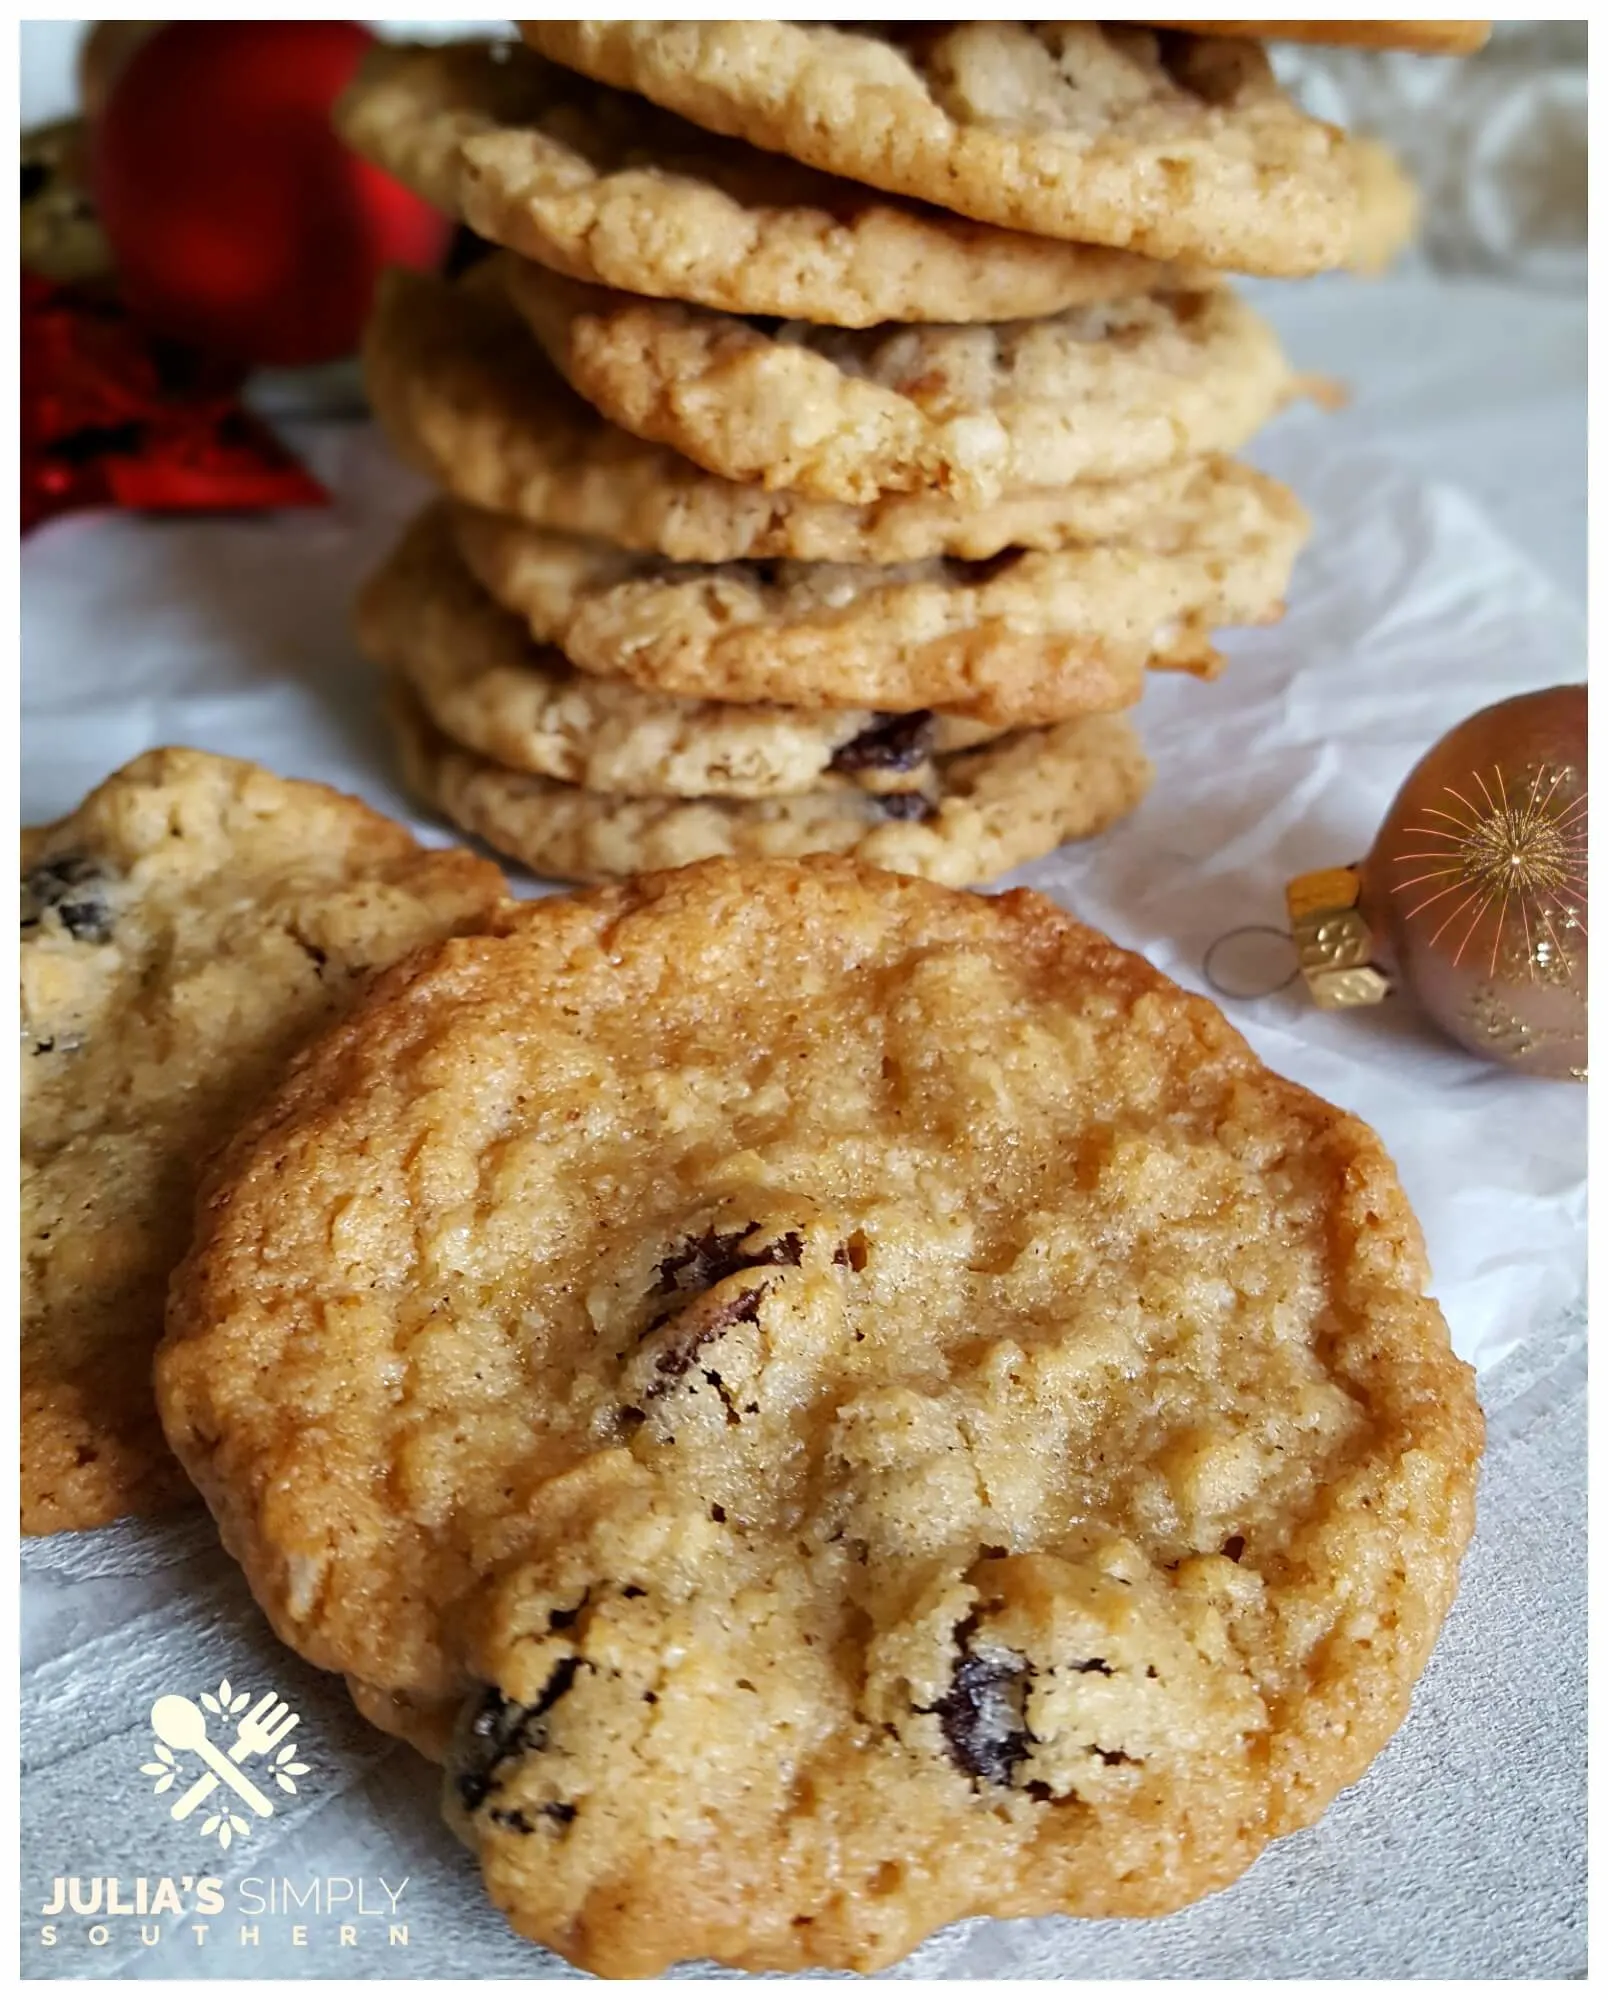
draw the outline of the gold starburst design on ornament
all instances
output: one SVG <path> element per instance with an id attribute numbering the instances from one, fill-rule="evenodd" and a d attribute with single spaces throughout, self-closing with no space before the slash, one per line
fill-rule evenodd
<path id="1" fill-rule="evenodd" d="M 1466 917 L 1452 960 L 1459 965 L 1485 918 L 1493 918 L 1489 968 L 1494 978 L 1500 960 L 1520 960 L 1533 978 L 1547 983 L 1571 972 L 1585 932 L 1587 797 L 1571 792 L 1578 775 L 1571 766 L 1542 764 L 1521 775 L 1528 787 L 1510 798 L 1501 768 L 1493 769 L 1490 782 L 1476 772 L 1470 788 L 1477 800 L 1448 785 L 1442 793 L 1451 805 L 1423 807 L 1424 817 L 1438 824 L 1409 826 L 1403 831 L 1434 845 L 1397 855 L 1396 861 L 1435 864 L 1395 884 L 1397 894 L 1422 886 L 1427 893 L 1405 913 L 1409 921 L 1440 904 L 1432 945 Z"/>

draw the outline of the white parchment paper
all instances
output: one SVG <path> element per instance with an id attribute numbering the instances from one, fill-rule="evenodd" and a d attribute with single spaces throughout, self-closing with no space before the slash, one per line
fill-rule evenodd
<path id="1" fill-rule="evenodd" d="M 931 1941 L 895 1976 L 1566 1977 L 1584 1972 L 1583 1473 L 1584 1091 L 1506 1076 L 1441 1042 L 1406 1003 L 1330 1017 L 1290 993 L 1227 1010 L 1269 1062 L 1377 1126 L 1417 1207 L 1456 1344 L 1479 1368 L 1492 1428 L 1479 1531 L 1458 1606 L 1405 1728 L 1366 1779 L 1311 1832 L 1279 1845 L 1234 1889 L 1176 1918 L 1148 1925 L 972 1922 Z M 1342 414 L 1292 410 L 1255 454 L 1302 493 L 1317 522 L 1281 627 L 1235 637 L 1219 684 L 1157 676 L 1139 717 L 1161 774 L 1141 812 L 1100 844 L 1066 850 L 1018 875 L 1196 987 L 1211 942 L 1237 925 L 1279 922 L 1289 874 L 1362 856 L 1401 778 L 1439 735 L 1477 708 L 1521 690 L 1584 678 L 1584 302 L 1422 279 L 1260 289 L 1299 364 L 1346 376 L 1356 399 Z M 23 1554 L 23 1968 L 31 1976 L 455 1978 L 560 1974 L 567 1968 L 509 1936 L 435 1816 L 428 1768 L 354 1719 L 338 1687 L 277 1647 L 203 1523 L 32 1543 Z M 420 493 L 364 423 L 304 425 L 295 440 L 336 495 L 330 511 L 265 520 L 67 519 L 24 549 L 24 817 L 50 818 L 141 748 L 184 741 L 338 784 L 409 817 L 345 618 L 353 587 Z M 301 1715 L 302 1791 L 227 1856 L 151 1794 L 149 1705 L 160 1692 L 195 1693 L 227 1676 L 235 1688 L 282 1694 Z M 65 1917 L 48 1945 L 41 1911 L 56 1876 L 178 1878 L 219 1875 L 230 1905 L 200 1939 L 169 1917 L 149 1943 L 132 1916 Z M 405 1887 L 406 1945 L 368 1917 L 343 1944 L 337 1916 L 244 1916 L 244 1882 L 357 1880 Z"/>

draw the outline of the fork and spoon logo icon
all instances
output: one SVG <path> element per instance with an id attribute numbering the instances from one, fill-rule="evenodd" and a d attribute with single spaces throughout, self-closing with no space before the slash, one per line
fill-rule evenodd
<path id="1" fill-rule="evenodd" d="M 174 1800 L 170 1809 L 174 1820 L 186 1820 L 224 1787 L 259 1820 L 273 1816 L 275 1801 L 241 1767 L 253 1759 L 271 1759 L 258 1775 L 289 1795 L 299 1791 L 297 1780 L 309 1767 L 296 1759 L 296 1745 L 289 1740 L 301 1718 L 272 1690 L 252 1704 L 250 1694 L 236 1691 L 226 1679 L 215 1693 L 202 1694 L 199 1703 L 179 1694 L 162 1694 L 152 1706 L 150 1721 L 157 1740 L 152 1761 L 141 1768 L 156 1779 L 155 1792 L 167 1792 L 185 1775 L 179 1756 L 188 1752 L 205 1768 Z M 227 1797 L 205 1814 L 201 1830 L 226 1849 L 234 1838 L 249 1832 L 251 1823 Z M 225 1750 L 209 1731 L 208 1711 L 236 1732 Z"/>

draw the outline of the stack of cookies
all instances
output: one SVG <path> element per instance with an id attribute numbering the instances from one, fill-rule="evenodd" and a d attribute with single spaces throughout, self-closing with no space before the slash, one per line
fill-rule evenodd
<path id="1" fill-rule="evenodd" d="M 1077 23 L 832 28 L 780 22 L 525 22 L 520 43 L 379 51 L 337 113 L 348 142 L 455 216 L 492 250 L 457 280 L 393 273 L 365 345 L 372 404 L 400 452 L 444 489 L 363 592 L 359 638 L 388 679 L 412 786 L 449 818 L 542 875 L 590 880 L 707 857 L 840 852 L 954 884 L 976 883 L 1114 821 L 1142 797 L 1151 773 L 1128 717 L 1152 668 L 1216 672 L 1215 629 L 1276 619 L 1307 523 L 1287 489 L 1231 458 L 1300 386 L 1266 323 L 1221 280 L 1224 270 L 1295 274 L 1379 262 L 1401 238 L 1411 205 L 1389 159 L 1300 113 L 1274 83 L 1259 43 Z"/>

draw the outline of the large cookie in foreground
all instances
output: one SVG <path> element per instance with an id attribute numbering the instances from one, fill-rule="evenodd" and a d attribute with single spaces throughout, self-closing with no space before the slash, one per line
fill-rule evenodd
<path id="1" fill-rule="evenodd" d="M 631 89 L 701 125 L 856 181 L 930 201 L 1003 227 L 1233 270 L 1294 277 L 1343 265 L 1349 257 L 1358 201 L 1350 143 L 1338 129 L 1305 115 L 1279 86 L 1260 46 L 1088 21 L 892 23 L 547 20 L 518 23 L 531 47 L 602 82 Z"/>
<path id="2" fill-rule="evenodd" d="M 1482 1437 L 1472 1381 L 1430 1300 L 1418 1229 L 1375 1134 L 1264 1068 L 1219 1013 L 1033 893 L 967 896 L 841 862 L 701 867 L 507 911 L 492 934 L 419 955 L 310 1052 L 213 1173 L 172 1302 L 157 1378 L 166 1428 L 282 1638 L 403 1719 L 462 1711 L 446 1774 L 451 1811 L 515 1926 L 593 1971 L 641 1977 L 698 1954 L 754 1969 L 887 1966 L 936 1926 L 969 1913 L 1155 1914 L 1232 1881 L 1273 1837 L 1312 1822 L 1398 1726 L 1456 1586 Z"/>
<path id="3" fill-rule="evenodd" d="M 22 832 L 22 1323 L 21 1518 L 25 1535 L 94 1527 L 128 1514 L 157 1514 L 195 1496 L 162 1439 L 149 1382 L 169 1271 L 187 1246 L 196 1172 L 297 1044 L 351 1001 L 362 977 L 419 945 L 477 925 L 506 893 L 497 868 L 460 850 L 430 850 L 360 802 L 313 783 L 283 780 L 251 764 L 187 749 L 152 750 L 111 776 L 65 819 Z"/>

